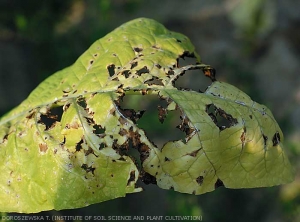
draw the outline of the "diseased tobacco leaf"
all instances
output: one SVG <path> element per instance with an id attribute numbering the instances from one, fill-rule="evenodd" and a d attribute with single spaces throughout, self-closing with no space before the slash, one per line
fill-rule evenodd
<path id="1" fill-rule="evenodd" d="M 54 74 L 39 85 L 24 102 L 0 119 L 0 212 L 36 212 L 53 209 L 75 208 L 124 196 L 129 193 L 142 191 L 136 184 L 139 177 L 146 183 L 156 183 L 160 187 L 186 193 L 200 194 L 211 191 L 220 186 L 231 188 L 247 188 L 279 185 L 293 180 L 293 172 L 283 149 L 283 135 L 271 112 L 264 106 L 252 101 L 248 96 L 236 88 L 226 83 L 216 81 L 213 69 L 201 63 L 200 58 L 188 38 L 183 35 L 169 31 L 154 20 L 142 18 L 128 22 L 96 42 L 71 66 Z M 123 109 L 120 103 L 123 97 L 132 94 L 144 95 L 144 101 L 151 95 L 156 95 L 168 105 L 158 107 L 158 120 L 163 123 L 169 112 L 180 111 L 181 124 L 177 127 L 186 135 L 184 139 L 166 142 L 162 147 L 158 147 L 148 139 L 144 130 L 139 128 L 137 122 L 145 112 L 132 109 Z M 213 82 L 203 94 L 190 90 L 177 89 L 174 85 L 175 80 L 191 69 L 201 69 Z M 195 58 L 196 63 L 181 67 L 178 60 L 185 57 Z M 134 148 L 140 152 L 140 160 L 134 160 L 127 152 Z"/>

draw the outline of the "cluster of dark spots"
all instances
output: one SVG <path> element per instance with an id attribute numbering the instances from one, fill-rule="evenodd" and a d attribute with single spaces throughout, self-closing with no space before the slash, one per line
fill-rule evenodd
<path id="1" fill-rule="evenodd" d="M 135 171 L 131 171 L 130 174 L 127 184 L 127 186 L 131 184 L 130 183 L 135 181 Z"/>
<path id="2" fill-rule="evenodd" d="M 206 112 L 211 118 L 215 124 L 221 131 L 227 128 L 229 128 L 237 124 L 238 123 L 237 119 L 233 118 L 230 114 L 226 113 L 225 111 L 220 108 L 217 107 L 213 104 L 210 104 L 206 105 Z"/>
<path id="3" fill-rule="evenodd" d="M 89 166 L 86 164 L 82 164 L 81 168 L 87 172 L 85 173 L 87 173 L 91 172 L 93 175 L 96 168 L 92 167 L 93 166 Z"/>
<path id="4" fill-rule="evenodd" d="M 279 132 L 276 132 L 273 137 L 272 139 L 273 145 L 273 146 L 277 146 L 280 142 L 281 138 L 280 140 L 280 136 Z"/>
<path id="5" fill-rule="evenodd" d="M 109 65 L 107 67 L 108 72 L 111 77 L 115 75 L 115 65 L 113 64 Z"/>
<path id="6" fill-rule="evenodd" d="M 48 110 L 45 114 L 41 114 L 40 116 L 40 120 L 39 118 L 38 123 L 44 124 L 46 126 L 46 130 L 48 130 L 54 126 L 56 122 L 60 122 L 63 112 L 63 107 L 61 106 L 54 106 L 49 109 Z"/>
<path id="7" fill-rule="evenodd" d="M 219 187 L 220 187 L 224 186 L 223 181 L 218 178 L 215 184 L 215 189 Z"/>
<path id="8" fill-rule="evenodd" d="M 141 181 L 145 183 L 146 185 L 151 184 L 157 184 L 156 178 L 153 176 L 146 172 L 142 172 L 141 175 Z"/>
<path id="9" fill-rule="evenodd" d="M 196 182 L 201 186 L 203 184 L 204 178 L 203 176 L 200 176 L 196 178 Z"/>

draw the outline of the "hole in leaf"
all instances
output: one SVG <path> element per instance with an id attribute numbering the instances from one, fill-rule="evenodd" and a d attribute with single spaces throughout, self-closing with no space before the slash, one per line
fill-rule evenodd
<path id="1" fill-rule="evenodd" d="M 116 65 L 112 64 L 108 66 L 107 65 L 107 69 L 108 71 L 110 76 L 116 75 L 115 74 L 115 66 Z"/>
<path id="2" fill-rule="evenodd" d="M 38 122 L 44 124 L 46 126 L 46 130 L 48 130 L 54 126 L 56 122 L 60 122 L 63 112 L 63 107 L 61 106 L 54 106 L 50 108 L 46 114 L 41 114 L 40 119 Z"/>
<path id="3" fill-rule="evenodd" d="M 204 75 L 202 70 L 198 69 L 194 70 L 188 70 L 184 73 L 177 79 L 175 80 L 174 85 L 179 89 L 186 89 L 203 92 L 211 85 L 212 81 Z M 181 67 L 193 64 L 198 64 L 196 59 L 197 58 L 184 56 L 177 59 L 177 67 Z"/>
<path id="4" fill-rule="evenodd" d="M 93 133 L 94 133 L 99 136 L 105 133 L 105 128 L 103 128 L 99 125 L 95 125 L 97 124 L 93 125 L 94 131 L 93 129 Z"/>
<path id="5" fill-rule="evenodd" d="M 206 111 L 211 118 L 215 124 L 221 131 L 227 128 L 229 128 L 237 124 L 237 119 L 233 118 L 230 114 L 228 114 L 223 110 L 222 109 L 217 107 L 213 104 L 208 104 L 206 107 Z"/>
<path id="6" fill-rule="evenodd" d="M 145 80 L 145 84 L 148 84 L 149 86 L 154 85 L 159 85 L 163 86 L 164 85 L 162 81 L 162 80 L 157 77 L 153 77 L 153 78 L 146 81 Z"/>
<path id="7" fill-rule="evenodd" d="M 219 187 L 220 187 L 224 186 L 223 182 L 221 182 L 223 181 L 218 178 L 215 184 L 215 189 Z"/>
<path id="8" fill-rule="evenodd" d="M 157 147 L 162 147 L 166 142 L 176 140 L 181 140 L 187 136 L 175 127 L 180 124 L 180 116 L 181 114 L 179 110 L 170 111 L 166 112 L 164 111 L 167 107 L 168 103 L 165 99 L 161 99 L 155 95 L 125 95 L 120 103 L 120 107 L 124 110 L 129 110 L 127 114 L 123 115 L 128 117 L 126 118 L 134 119 L 138 127 L 144 130 L 149 140 L 153 142 Z M 138 110 L 146 110 L 141 117 Z"/>
<path id="9" fill-rule="evenodd" d="M 85 109 L 87 106 L 87 104 L 85 98 L 81 96 L 82 97 L 78 97 L 77 102 L 78 105 Z"/>
<path id="10" fill-rule="evenodd" d="M 157 184 L 156 178 L 148 173 L 147 172 L 143 172 L 141 178 L 141 179 L 146 185 L 151 184 Z"/>

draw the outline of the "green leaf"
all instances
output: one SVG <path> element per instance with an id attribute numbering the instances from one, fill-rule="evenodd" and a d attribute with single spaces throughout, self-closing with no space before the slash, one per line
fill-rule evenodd
<path id="1" fill-rule="evenodd" d="M 221 185 L 230 188 L 243 188 L 271 186 L 293 181 L 293 171 L 283 151 L 283 135 L 271 112 L 265 107 L 254 102 L 245 94 L 229 84 L 215 81 L 213 69 L 200 62 L 200 58 L 188 38 L 178 33 L 171 32 L 154 20 L 142 18 L 128 22 L 96 42 L 71 66 L 54 74 L 43 82 L 17 107 L 0 119 L 0 212 L 36 212 L 53 209 L 57 210 L 80 207 L 124 196 L 129 193 L 142 191 L 136 184 L 139 177 L 146 183 L 156 183 L 160 187 L 166 189 L 174 189 L 180 192 L 199 194 L 211 191 Z M 182 122 L 178 128 L 185 132 L 184 140 L 170 141 L 160 148 L 148 139 L 147 133 L 136 124 L 142 113 L 132 109 L 123 109 L 120 103 L 123 98 L 134 94 L 144 95 L 146 102 L 150 95 L 156 95 L 167 103 L 167 107 L 160 107 L 159 119 L 162 123 L 167 114 L 179 109 Z M 209 76 L 213 82 L 204 93 L 187 90 L 179 90 L 174 86 L 175 80 L 191 69 L 202 69 L 205 75 Z M 195 63 L 180 68 L 179 58 L 191 57 L 195 59 Z M 140 152 L 140 161 L 130 156 L 128 151 L 134 148 Z"/>

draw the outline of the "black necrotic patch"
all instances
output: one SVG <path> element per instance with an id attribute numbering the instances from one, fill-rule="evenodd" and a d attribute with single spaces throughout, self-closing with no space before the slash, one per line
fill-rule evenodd
<path id="1" fill-rule="evenodd" d="M 85 170 L 87 172 L 85 173 L 91 172 L 93 175 L 96 168 L 91 167 L 93 166 L 89 166 L 86 164 L 82 164 L 81 168 Z"/>
<path id="2" fill-rule="evenodd" d="M 280 140 L 280 136 L 279 132 L 276 132 L 273 137 L 272 139 L 273 145 L 273 146 L 277 146 L 280 142 L 281 138 Z"/>
<path id="3" fill-rule="evenodd" d="M 61 106 L 54 107 L 56 106 L 52 107 L 51 107 L 46 114 L 42 114 L 40 117 L 40 120 L 37 122 L 44 124 L 46 126 L 46 130 L 47 130 L 54 126 L 56 122 L 60 122 L 63 112 L 63 107 Z"/>
<path id="4" fill-rule="evenodd" d="M 144 49 L 137 47 L 135 47 L 133 48 L 135 52 L 140 52 Z"/>
<path id="5" fill-rule="evenodd" d="M 141 69 L 139 70 L 137 70 L 136 74 L 140 76 L 141 75 L 144 73 L 149 73 L 150 72 L 148 68 L 145 66 Z"/>

